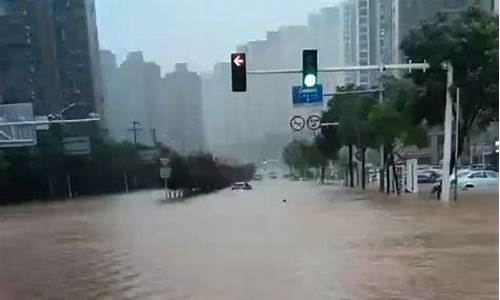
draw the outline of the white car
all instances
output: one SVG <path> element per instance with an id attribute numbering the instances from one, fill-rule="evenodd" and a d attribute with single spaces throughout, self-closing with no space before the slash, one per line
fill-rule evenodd
<path id="1" fill-rule="evenodd" d="M 231 186 L 231 190 L 252 190 L 252 186 L 246 182 L 236 182 Z"/>
<path id="2" fill-rule="evenodd" d="M 499 182 L 498 173 L 493 171 L 489 171 L 477 170 L 479 171 L 474 171 L 459 173 L 457 177 L 458 177 L 458 187 L 465 188 L 487 187 L 491 187 L 498 186 Z M 454 179 L 451 183 L 455 183 Z"/>

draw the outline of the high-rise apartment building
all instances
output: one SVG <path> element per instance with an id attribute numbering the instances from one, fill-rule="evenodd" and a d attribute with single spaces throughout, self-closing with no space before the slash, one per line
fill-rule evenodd
<path id="1" fill-rule="evenodd" d="M 33 102 L 36 114 L 42 115 L 59 113 L 63 108 L 76 103 L 75 108 L 67 112 L 67 117 L 80 117 L 82 113 L 101 111 L 103 99 L 99 63 L 99 49 L 94 0 L 0 0 L 0 30 L 2 38 L 0 44 L 0 101 L 4 103 Z"/>
<path id="2" fill-rule="evenodd" d="M 166 129 L 167 141 L 168 146 L 182 153 L 189 153 L 205 150 L 205 136 L 203 128 L 203 106 L 201 90 L 201 78 L 199 74 L 189 71 L 187 63 L 176 63 L 174 72 L 166 74 L 164 79 L 166 96 L 168 103 L 167 110 L 165 117 L 169 125 Z"/>

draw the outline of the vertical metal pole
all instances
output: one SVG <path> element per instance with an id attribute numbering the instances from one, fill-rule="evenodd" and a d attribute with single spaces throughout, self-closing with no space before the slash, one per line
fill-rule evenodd
<path id="1" fill-rule="evenodd" d="M 452 96 L 450 90 L 452 86 L 453 82 L 453 67 L 451 62 L 447 62 L 447 77 L 446 98 L 446 102 L 444 124 L 444 140 L 443 153 L 442 186 L 442 196 L 441 198 L 443 202 L 448 203 L 450 200 L 450 165 L 451 157 L 452 135 L 452 123 L 453 119 L 452 104 Z"/>
<path id="2" fill-rule="evenodd" d="M 456 107 L 455 112 L 456 110 L 455 123 L 455 161 L 454 176 L 455 180 L 454 191 L 454 199 L 455 203 L 457 201 L 458 193 L 458 180 L 457 176 L 458 170 L 458 157 L 459 135 L 459 131 L 460 109 L 460 90 L 461 89 L 457 88 L 456 95 Z"/>
<path id="3" fill-rule="evenodd" d="M 362 189 L 365 190 L 366 188 L 366 157 L 365 159 L 366 150 L 364 147 L 362 150 L 362 184 Z"/>
<path id="4" fill-rule="evenodd" d="M 472 144 L 470 144 L 469 149 L 469 164 L 472 166 L 474 162 L 474 145 Z M 470 142 L 470 137 L 468 140 L 469 144 Z"/>
<path id="5" fill-rule="evenodd" d="M 379 151 L 380 171 L 380 181 L 379 183 L 381 192 L 384 192 L 384 146 L 383 144 L 379 146 Z M 379 87 L 378 102 L 381 103 L 383 102 L 383 93 L 382 88 L 383 90 L 382 78 L 380 78 L 379 81 Z"/>
<path id="6" fill-rule="evenodd" d="M 127 193 L 129 192 L 128 181 L 127 173 L 125 172 L 124 171 L 123 176 L 125 188 L 125 192 Z"/>
<path id="7" fill-rule="evenodd" d="M 481 144 L 481 152 L 482 160 L 481 162 L 484 167 L 485 164 L 485 160 L 486 162 L 485 155 L 485 145 L 483 144 Z"/>
<path id="8" fill-rule="evenodd" d="M 69 198 L 73 198 L 73 195 L 71 181 L 70 175 L 68 172 L 66 178 L 67 179 L 68 191 L 68 196 Z"/>
<path id="9" fill-rule="evenodd" d="M 151 129 L 151 130 L 153 142 L 154 145 L 158 144 L 157 143 L 156 129 L 154 128 Z"/>
<path id="10" fill-rule="evenodd" d="M 133 130 L 134 140 L 134 144 L 137 144 L 137 123 L 135 120 L 133 123 Z"/>

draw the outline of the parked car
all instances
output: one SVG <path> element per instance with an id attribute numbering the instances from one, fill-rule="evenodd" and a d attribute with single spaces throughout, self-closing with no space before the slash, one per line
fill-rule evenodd
<path id="1" fill-rule="evenodd" d="M 261 174 L 255 174 L 253 178 L 255 181 L 261 181 L 263 178 Z"/>
<path id="2" fill-rule="evenodd" d="M 486 170 L 498 172 L 498 168 L 494 165 L 486 164 L 487 165 L 479 164 L 474 164 L 476 165 L 472 165 L 471 168 L 473 170 Z"/>
<path id="3" fill-rule="evenodd" d="M 231 190 L 252 190 L 252 186 L 246 182 L 237 182 L 232 185 Z"/>
<path id="4" fill-rule="evenodd" d="M 457 183 L 459 187 L 464 188 L 488 187 L 498 186 L 499 182 L 498 173 L 493 171 L 485 170 L 481 170 L 477 171 L 473 171 L 466 173 L 462 173 L 461 176 L 457 176 L 458 180 L 452 179 L 452 184 Z"/>
<path id="5" fill-rule="evenodd" d="M 428 171 L 424 171 L 418 172 L 417 177 L 417 181 L 419 184 L 426 183 L 435 183 L 441 175 L 436 172 L 431 170 L 426 170 Z"/>

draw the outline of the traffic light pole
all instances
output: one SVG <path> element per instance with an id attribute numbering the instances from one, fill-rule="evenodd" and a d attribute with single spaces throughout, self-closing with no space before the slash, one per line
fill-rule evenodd
<path id="1" fill-rule="evenodd" d="M 447 62 L 444 66 L 447 73 L 446 105 L 445 107 L 444 130 L 444 142 L 443 153 L 442 186 L 441 200 L 445 203 L 450 203 L 450 168 L 452 140 L 452 125 L 453 115 L 452 108 L 453 104 L 451 92 L 451 88 L 453 83 L 453 67 L 451 63 Z"/>
<path id="2" fill-rule="evenodd" d="M 317 68 L 319 73 L 328 73 L 358 71 L 363 71 L 378 70 L 382 72 L 386 71 L 395 70 L 408 70 L 411 74 L 412 70 L 421 70 L 425 71 L 431 67 L 424 59 L 424 63 L 414 63 L 410 60 L 407 64 L 398 64 L 376 65 L 354 66 L 334 66 L 321 68 Z M 274 70 L 247 70 L 247 75 L 261 75 L 284 74 L 298 74 L 302 73 L 302 69 L 278 69 Z"/>
<path id="3" fill-rule="evenodd" d="M 444 64 L 444 68 L 447 72 L 447 87 L 446 96 L 445 119 L 444 125 L 445 131 L 444 137 L 443 162 L 442 191 L 442 202 L 450 202 L 450 167 L 452 136 L 452 97 L 450 93 L 450 90 L 453 83 L 453 66 L 449 62 Z M 425 60 L 421 63 L 414 63 L 410 60 L 405 64 L 382 64 L 378 65 L 326 67 L 317 69 L 318 73 L 342 72 L 379 70 L 381 74 L 385 71 L 396 70 L 407 70 L 411 73 L 414 70 L 421 70 L 424 72 L 431 67 Z M 248 70 L 246 74 L 253 75 L 287 74 L 298 74 L 303 73 L 303 69 L 277 69 L 275 70 Z M 379 102 L 383 100 L 383 91 L 379 82 Z M 383 148 L 381 147 L 381 153 L 383 152 Z"/>

